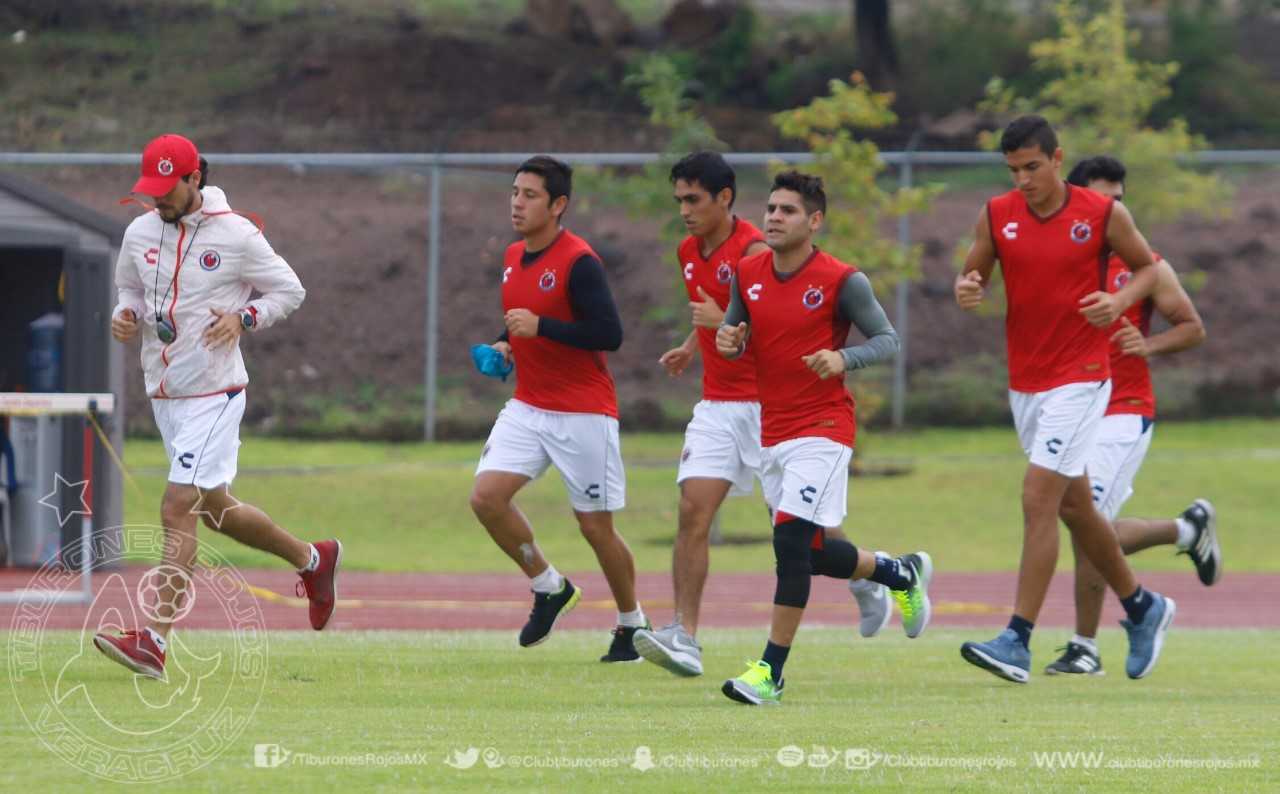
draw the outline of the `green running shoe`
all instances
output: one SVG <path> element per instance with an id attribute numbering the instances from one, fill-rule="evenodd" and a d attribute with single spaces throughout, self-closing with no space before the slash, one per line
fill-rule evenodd
<path id="1" fill-rule="evenodd" d="M 739 677 L 727 680 L 722 687 L 722 692 L 731 699 L 749 705 L 779 705 L 785 681 L 780 681 L 775 684 L 772 677 L 771 667 L 766 661 L 750 662 L 748 669 Z"/>
<path id="2" fill-rule="evenodd" d="M 921 551 L 899 557 L 900 564 L 910 568 L 913 575 L 913 585 L 908 589 L 891 591 L 901 613 L 903 628 L 908 638 L 914 638 L 923 633 L 931 618 L 931 604 L 928 594 L 928 588 L 933 572 L 932 562 L 928 553 Z"/>

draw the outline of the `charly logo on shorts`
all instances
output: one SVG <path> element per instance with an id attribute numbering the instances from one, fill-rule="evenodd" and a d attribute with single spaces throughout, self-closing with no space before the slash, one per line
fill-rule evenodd
<path id="1" fill-rule="evenodd" d="M 1130 271 L 1125 270 L 1117 273 L 1113 280 L 1114 288 L 1118 290 L 1122 289 L 1130 281 L 1131 275 Z"/>
<path id="2" fill-rule="evenodd" d="M 719 265 L 716 272 L 717 281 L 722 284 L 727 284 L 731 282 L 732 278 L 732 268 L 730 263 L 722 261 Z"/>
<path id="3" fill-rule="evenodd" d="M 158 173 L 162 176 L 170 176 L 174 170 L 174 163 L 168 158 L 163 158 L 158 161 L 156 168 Z"/>
<path id="4" fill-rule="evenodd" d="M 1090 240 L 1092 235 L 1092 227 L 1087 221 L 1075 221 L 1070 229 L 1070 239 L 1077 244 L 1083 244 Z"/>
<path id="5" fill-rule="evenodd" d="M 802 302 L 806 309 L 813 310 L 821 306 L 824 301 L 824 294 L 822 290 L 814 287 L 810 287 L 803 293 Z"/>
<path id="6" fill-rule="evenodd" d="M 206 766 L 234 744 L 253 719 L 266 683 L 268 654 L 265 615 L 243 576 L 214 547 L 200 543 L 190 575 L 172 565 L 156 565 L 137 576 L 129 567 L 104 568 L 103 560 L 118 561 L 127 548 L 131 554 L 162 560 L 167 543 L 162 527 L 130 525 L 96 531 L 89 539 L 95 596 L 83 613 L 56 607 L 60 596 L 80 589 L 81 544 L 78 538 L 34 574 L 27 586 L 35 592 L 15 608 L 7 641 L 8 671 L 13 695 L 26 722 L 49 752 L 86 774 L 115 782 L 156 783 L 172 780 Z M 176 620 L 184 617 L 214 631 L 184 631 L 181 624 L 169 636 L 162 680 L 141 676 L 107 658 L 94 647 L 94 633 L 143 628 L 148 620 Z"/>
<path id="7" fill-rule="evenodd" d="M 556 286 L 556 277 L 553 271 L 547 270 L 540 277 L 538 283 L 539 288 L 544 291 L 550 291 Z"/>
<path id="8" fill-rule="evenodd" d="M 205 251 L 200 255 L 199 260 L 200 265 L 204 270 L 209 271 L 215 270 L 220 266 L 221 260 L 220 254 L 215 250 L 210 249 Z"/>

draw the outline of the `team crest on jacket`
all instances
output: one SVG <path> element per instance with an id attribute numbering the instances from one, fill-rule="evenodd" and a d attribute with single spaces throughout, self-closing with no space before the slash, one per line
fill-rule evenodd
<path id="1" fill-rule="evenodd" d="M 1117 291 L 1121 289 L 1130 281 L 1131 275 L 1129 271 L 1125 270 L 1116 274 L 1113 281 L 1114 287 Z"/>
<path id="2" fill-rule="evenodd" d="M 1072 226 L 1070 230 L 1070 237 L 1072 241 L 1078 244 L 1086 243 L 1092 237 L 1092 228 L 1086 221 L 1077 221 Z"/>
<path id="3" fill-rule="evenodd" d="M 221 260 L 220 254 L 215 250 L 211 249 L 205 251 L 200 255 L 199 260 L 200 266 L 206 271 L 211 271 L 215 270 L 220 266 Z"/>
<path id="4" fill-rule="evenodd" d="M 732 278 L 732 268 L 728 262 L 721 262 L 717 269 L 717 273 L 716 273 L 718 282 L 722 284 L 729 284 Z"/>
<path id="5" fill-rule="evenodd" d="M 556 286 L 556 277 L 553 271 L 547 270 L 540 277 L 538 283 L 539 288 L 544 291 L 550 291 Z"/>
<path id="6" fill-rule="evenodd" d="M 810 287 L 803 293 L 802 300 L 806 309 L 813 310 L 821 306 L 824 301 L 824 294 L 821 289 Z"/>

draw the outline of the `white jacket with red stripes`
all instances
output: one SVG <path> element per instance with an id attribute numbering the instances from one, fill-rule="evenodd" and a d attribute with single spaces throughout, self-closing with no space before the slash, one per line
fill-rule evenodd
<path id="1" fill-rule="evenodd" d="M 209 351 L 201 340 L 204 330 L 216 320 L 213 309 L 234 313 L 247 308 L 256 315 L 255 332 L 285 318 L 302 304 L 306 292 L 290 265 L 272 249 L 259 227 L 230 208 L 223 190 L 208 185 L 201 191 L 202 207 L 174 223 L 164 223 L 154 209 L 135 219 L 125 232 L 115 272 L 119 300 L 112 317 L 131 309 L 141 324 L 141 357 L 147 394 L 155 399 L 206 396 L 245 387 L 248 377 L 238 343 Z M 177 329 L 176 339 L 166 346 L 156 334 L 157 315 L 163 316 Z M 261 294 L 250 301 L 253 291 Z"/>

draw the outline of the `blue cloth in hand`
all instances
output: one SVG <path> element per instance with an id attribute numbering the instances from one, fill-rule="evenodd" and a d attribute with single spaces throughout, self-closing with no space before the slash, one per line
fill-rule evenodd
<path id="1" fill-rule="evenodd" d="M 481 374 L 491 377 L 498 378 L 505 382 L 508 376 L 514 370 L 514 364 L 505 361 L 502 353 L 490 345 L 486 344 L 476 344 L 471 349 L 472 358 L 477 369 Z"/>

